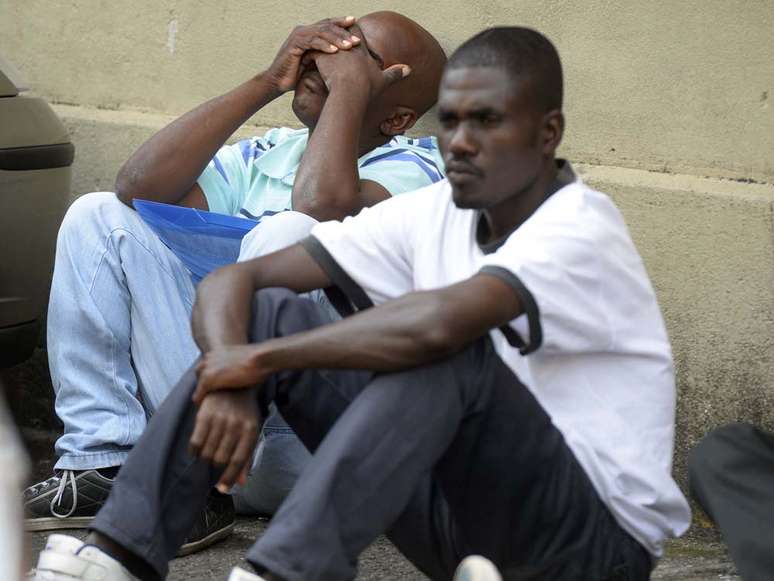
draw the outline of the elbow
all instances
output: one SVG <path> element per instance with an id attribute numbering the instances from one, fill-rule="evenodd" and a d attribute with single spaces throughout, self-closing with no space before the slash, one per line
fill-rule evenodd
<path id="1" fill-rule="evenodd" d="M 422 332 L 417 342 L 417 348 L 428 358 L 432 360 L 438 360 L 446 358 L 452 355 L 458 351 L 460 347 L 459 343 L 454 336 L 449 330 L 441 328 L 436 328 L 432 329 L 427 329 Z"/>
<path id="2" fill-rule="evenodd" d="M 415 328 L 415 340 L 416 348 L 428 358 L 435 360 L 443 359 L 456 353 L 462 346 L 461 337 L 453 322 L 449 316 L 447 306 L 441 297 L 434 297 L 432 303 L 427 305 L 425 316 L 418 317 L 414 320 L 418 323 Z"/>
<path id="3" fill-rule="evenodd" d="M 322 201 L 318 197 L 310 195 L 303 195 L 293 200 L 293 209 L 297 211 L 310 216 L 320 222 L 334 220 L 340 221 L 349 216 L 354 215 L 361 208 L 350 200 L 332 200 Z"/>
<path id="4" fill-rule="evenodd" d="M 132 207 L 132 202 L 135 197 L 139 197 L 136 185 L 136 179 L 133 178 L 125 166 L 123 166 L 116 177 L 115 186 L 115 192 L 119 200 L 127 206 Z"/>

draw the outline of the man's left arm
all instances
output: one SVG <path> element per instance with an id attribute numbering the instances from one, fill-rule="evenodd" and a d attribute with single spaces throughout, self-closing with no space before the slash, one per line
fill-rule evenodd
<path id="1" fill-rule="evenodd" d="M 195 400 L 200 401 L 210 391 L 259 385 L 272 374 L 288 369 L 326 368 L 365 369 L 382 372 L 396 371 L 418 366 L 448 357 L 492 329 L 504 326 L 523 312 L 522 303 L 513 287 L 499 277 L 484 273 L 480 273 L 464 281 L 437 290 L 413 292 L 334 323 L 295 335 L 273 339 L 259 344 L 221 346 L 204 353 L 198 367 L 199 379 Z"/>
<path id="2" fill-rule="evenodd" d="M 314 58 L 319 71 L 330 91 L 317 124 L 312 132 L 294 182 L 292 194 L 292 205 L 294 210 L 307 214 L 320 221 L 339 220 L 390 197 L 390 192 L 376 181 L 360 180 L 357 163 L 360 156 L 360 136 L 369 103 L 391 85 L 408 75 L 410 71 L 406 65 L 394 65 L 382 70 L 375 59 L 369 55 L 365 46 L 356 46 L 349 55 L 337 54 L 335 59 L 327 59 L 324 53 L 312 53 L 306 58 Z"/>
<path id="3" fill-rule="evenodd" d="M 271 374 L 287 369 L 326 368 L 363 369 L 386 372 L 415 367 L 441 359 L 454 353 L 492 329 L 501 327 L 522 313 L 521 301 L 511 286 L 498 277 L 482 273 L 464 281 L 438 290 L 410 293 L 334 323 L 308 331 L 255 344 L 222 344 L 204 353 L 197 367 L 198 383 L 193 400 L 200 406 L 190 444 L 192 453 L 224 469 L 216 488 L 226 493 L 235 482 L 244 483 L 259 428 L 256 391 Z M 303 252 L 298 245 L 294 251 Z"/>

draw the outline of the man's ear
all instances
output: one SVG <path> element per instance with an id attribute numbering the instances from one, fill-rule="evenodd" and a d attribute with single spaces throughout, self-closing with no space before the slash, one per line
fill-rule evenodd
<path id="1" fill-rule="evenodd" d="M 417 119 L 417 114 L 412 108 L 401 106 L 396 106 L 391 112 L 389 116 L 380 123 L 379 128 L 382 135 L 390 136 L 401 135 L 411 128 L 415 123 Z"/>
<path id="2" fill-rule="evenodd" d="M 561 141 L 563 135 L 565 122 L 563 114 L 560 110 L 554 109 L 545 114 L 543 118 L 542 135 L 543 154 L 547 155 L 553 155 L 558 147 Z"/>

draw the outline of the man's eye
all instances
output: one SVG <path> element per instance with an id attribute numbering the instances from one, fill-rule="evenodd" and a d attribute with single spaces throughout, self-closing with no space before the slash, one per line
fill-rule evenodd
<path id="1" fill-rule="evenodd" d="M 496 126 L 500 121 L 500 117 L 493 115 L 486 115 L 479 118 L 479 122 L 482 126 L 487 127 L 491 127 Z"/>
<path id="2" fill-rule="evenodd" d="M 376 60 L 380 68 L 380 69 L 384 69 L 384 62 L 382 58 L 379 55 L 369 48 L 368 52 L 373 59 Z"/>
<path id="3" fill-rule="evenodd" d="M 445 128 L 450 128 L 456 125 L 457 121 L 455 117 L 448 115 L 439 115 L 439 121 L 440 125 Z"/>

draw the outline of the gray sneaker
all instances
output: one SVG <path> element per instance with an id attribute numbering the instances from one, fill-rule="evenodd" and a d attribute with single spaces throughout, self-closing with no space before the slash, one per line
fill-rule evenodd
<path id="1" fill-rule="evenodd" d="M 24 492 L 24 503 L 26 512 L 25 527 L 28 531 L 40 531 L 87 528 L 108 497 L 112 486 L 113 480 L 100 474 L 96 469 L 80 471 L 64 470 L 58 471 L 50 478 L 27 488 Z"/>
<path id="2" fill-rule="evenodd" d="M 109 496 L 113 480 L 102 475 L 95 469 L 80 471 L 63 470 L 56 473 L 53 477 L 27 488 L 24 492 L 24 500 L 26 513 L 25 524 L 26 530 L 32 532 L 66 529 L 84 529 L 88 527 Z M 201 550 L 229 536 L 235 527 L 235 511 L 231 497 L 213 491 L 208 498 L 205 508 L 200 514 L 185 542 L 178 552 L 178 556 L 187 555 Z"/>

